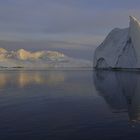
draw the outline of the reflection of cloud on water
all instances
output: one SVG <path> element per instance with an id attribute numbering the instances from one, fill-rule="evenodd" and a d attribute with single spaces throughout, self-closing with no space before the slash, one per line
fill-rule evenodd
<path id="1" fill-rule="evenodd" d="M 44 84 L 52 86 L 56 85 L 65 81 L 65 74 L 62 72 L 56 72 L 58 73 L 52 72 L 39 72 L 35 71 L 31 72 L 31 71 L 29 72 L 25 71 L 22 71 L 18 72 L 0 72 L 0 88 L 2 88 L 6 86 L 11 83 L 14 85 L 18 86 L 19 87 L 23 87 L 33 84 Z"/>
<path id="2" fill-rule="evenodd" d="M 6 85 L 7 81 L 7 76 L 5 75 L 1 75 L 0 73 L 0 88 L 4 87 Z"/>
<path id="3" fill-rule="evenodd" d="M 52 72 L 31 72 L 33 73 L 27 72 L 20 72 L 18 78 L 17 76 L 18 82 L 16 83 L 20 85 L 20 87 L 24 87 L 31 84 L 44 84 L 48 85 L 53 86 L 65 81 L 65 77 L 64 73 L 60 72 L 56 73 Z"/>
<path id="4" fill-rule="evenodd" d="M 43 83 L 43 79 L 42 78 L 38 73 L 33 74 L 23 73 L 25 72 L 20 72 L 17 78 L 17 83 L 21 86 L 19 87 L 24 87 L 32 83 L 37 83 L 38 84 Z"/>
<path id="5" fill-rule="evenodd" d="M 79 99 L 79 95 L 81 97 L 87 97 L 87 98 L 91 96 L 92 97 L 94 92 L 94 95 L 94 97 L 97 96 L 95 89 L 93 86 L 92 71 L 88 72 L 84 71 L 80 72 L 82 71 L 4 71 L 6 72 L 0 71 L 0 89 L 9 90 L 6 92 L 10 92 L 10 90 L 18 90 L 30 87 L 30 88 L 37 89 L 37 90 L 43 88 L 45 91 L 46 89 L 45 93 L 50 96 L 57 97 L 68 96 L 76 98 L 76 95 Z M 51 92 L 48 90 L 55 90 L 55 92 Z"/>
<path id="6" fill-rule="evenodd" d="M 118 112 L 125 111 L 127 110 L 131 121 L 140 121 L 140 76 L 138 73 L 132 72 L 122 72 L 104 71 L 95 71 L 94 74 L 94 81 L 96 88 L 99 92 L 99 93 L 106 101 L 112 110 Z"/>

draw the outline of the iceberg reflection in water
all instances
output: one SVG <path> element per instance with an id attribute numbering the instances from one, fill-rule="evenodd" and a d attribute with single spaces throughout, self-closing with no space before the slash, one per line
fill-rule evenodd
<path id="1" fill-rule="evenodd" d="M 140 73 L 138 72 L 132 72 L 108 71 L 98 70 L 94 72 L 94 80 L 95 86 L 100 95 L 104 98 L 111 109 L 116 112 L 128 111 L 128 113 L 130 121 L 140 121 Z"/>

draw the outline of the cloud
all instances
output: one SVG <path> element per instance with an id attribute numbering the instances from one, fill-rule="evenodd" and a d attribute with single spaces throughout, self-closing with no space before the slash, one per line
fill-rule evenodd
<path id="1" fill-rule="evenodd" d="M 123 28 L 128 26 L 128 15 L 134 15 L 139 18 L 140 18 L 139 12 L 140 14 L 139 6 L 140 2 L 137 0 L 127 0 L 127 4 L 125 0 L 111 1 L 113 0 L 82 0 L 78 1 L 74 0 L 23 0 L 25 1 L 19 0 L 0 0 L 0 38 L 11 38 L 22 39 L 31 38 L 29 39 L 35 38 L 41 39 L 53 38 L 60 41 L 65 39 L 70 41 L 82 43 L 87 45 L 87 43 L 97 45 L 103 39 L 112 28 L 117 27 Z"/>

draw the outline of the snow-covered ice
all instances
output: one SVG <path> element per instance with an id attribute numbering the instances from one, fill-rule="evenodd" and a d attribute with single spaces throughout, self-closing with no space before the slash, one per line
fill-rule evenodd
<path id="1" fill-rule="evenodd" d="M 134 17 L 130 16 L 130 21 L 129 28 L 122 29 L 116 28 L 112 30 L 100 46 L 95 50 L 94 59 L 94 67 L 97 68 L 140 68 L 140 22 Z"/>

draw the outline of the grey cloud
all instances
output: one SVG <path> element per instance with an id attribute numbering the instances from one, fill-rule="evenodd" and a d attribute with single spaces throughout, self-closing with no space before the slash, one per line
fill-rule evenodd
<path id="1" fill-rule="evenodd" d="M 116 2 L 110 2 L 113 0 L 82 0 L 80 1 L 72 0 L 19 0 L 7 0 L 7 2 L 3 1 L 0 2 L 0 33 L 4 32 L 12 34 L 16 32 L 22 34 L 41 34 L 45 36 L 56 34 L 61 37 L 65 36 L 62 34 L 79 34 L 79 35 L 83 34 L 86 36 L 90 35 L 96 38 L 96 36 L 105 36 L 112 28 L 117 27 L 124 27 L 128 26 L 128 16 L 132 14 L 140 18 L 139 14 L 140 10 L 136 7 L 135 10 L 128 8 L 131 6 L 131 2 L 133 6 L 135 0 L 133 2 L 129 0 L 127 2 L 128 6 L 125 6 L 125 1 L 119 0 Z M 115 3 L 117 8 L 113 7 Z M 122 8 L 118 8 L 121 4 Z M 110 6 L 107 4 L 110 3 Z"/>

